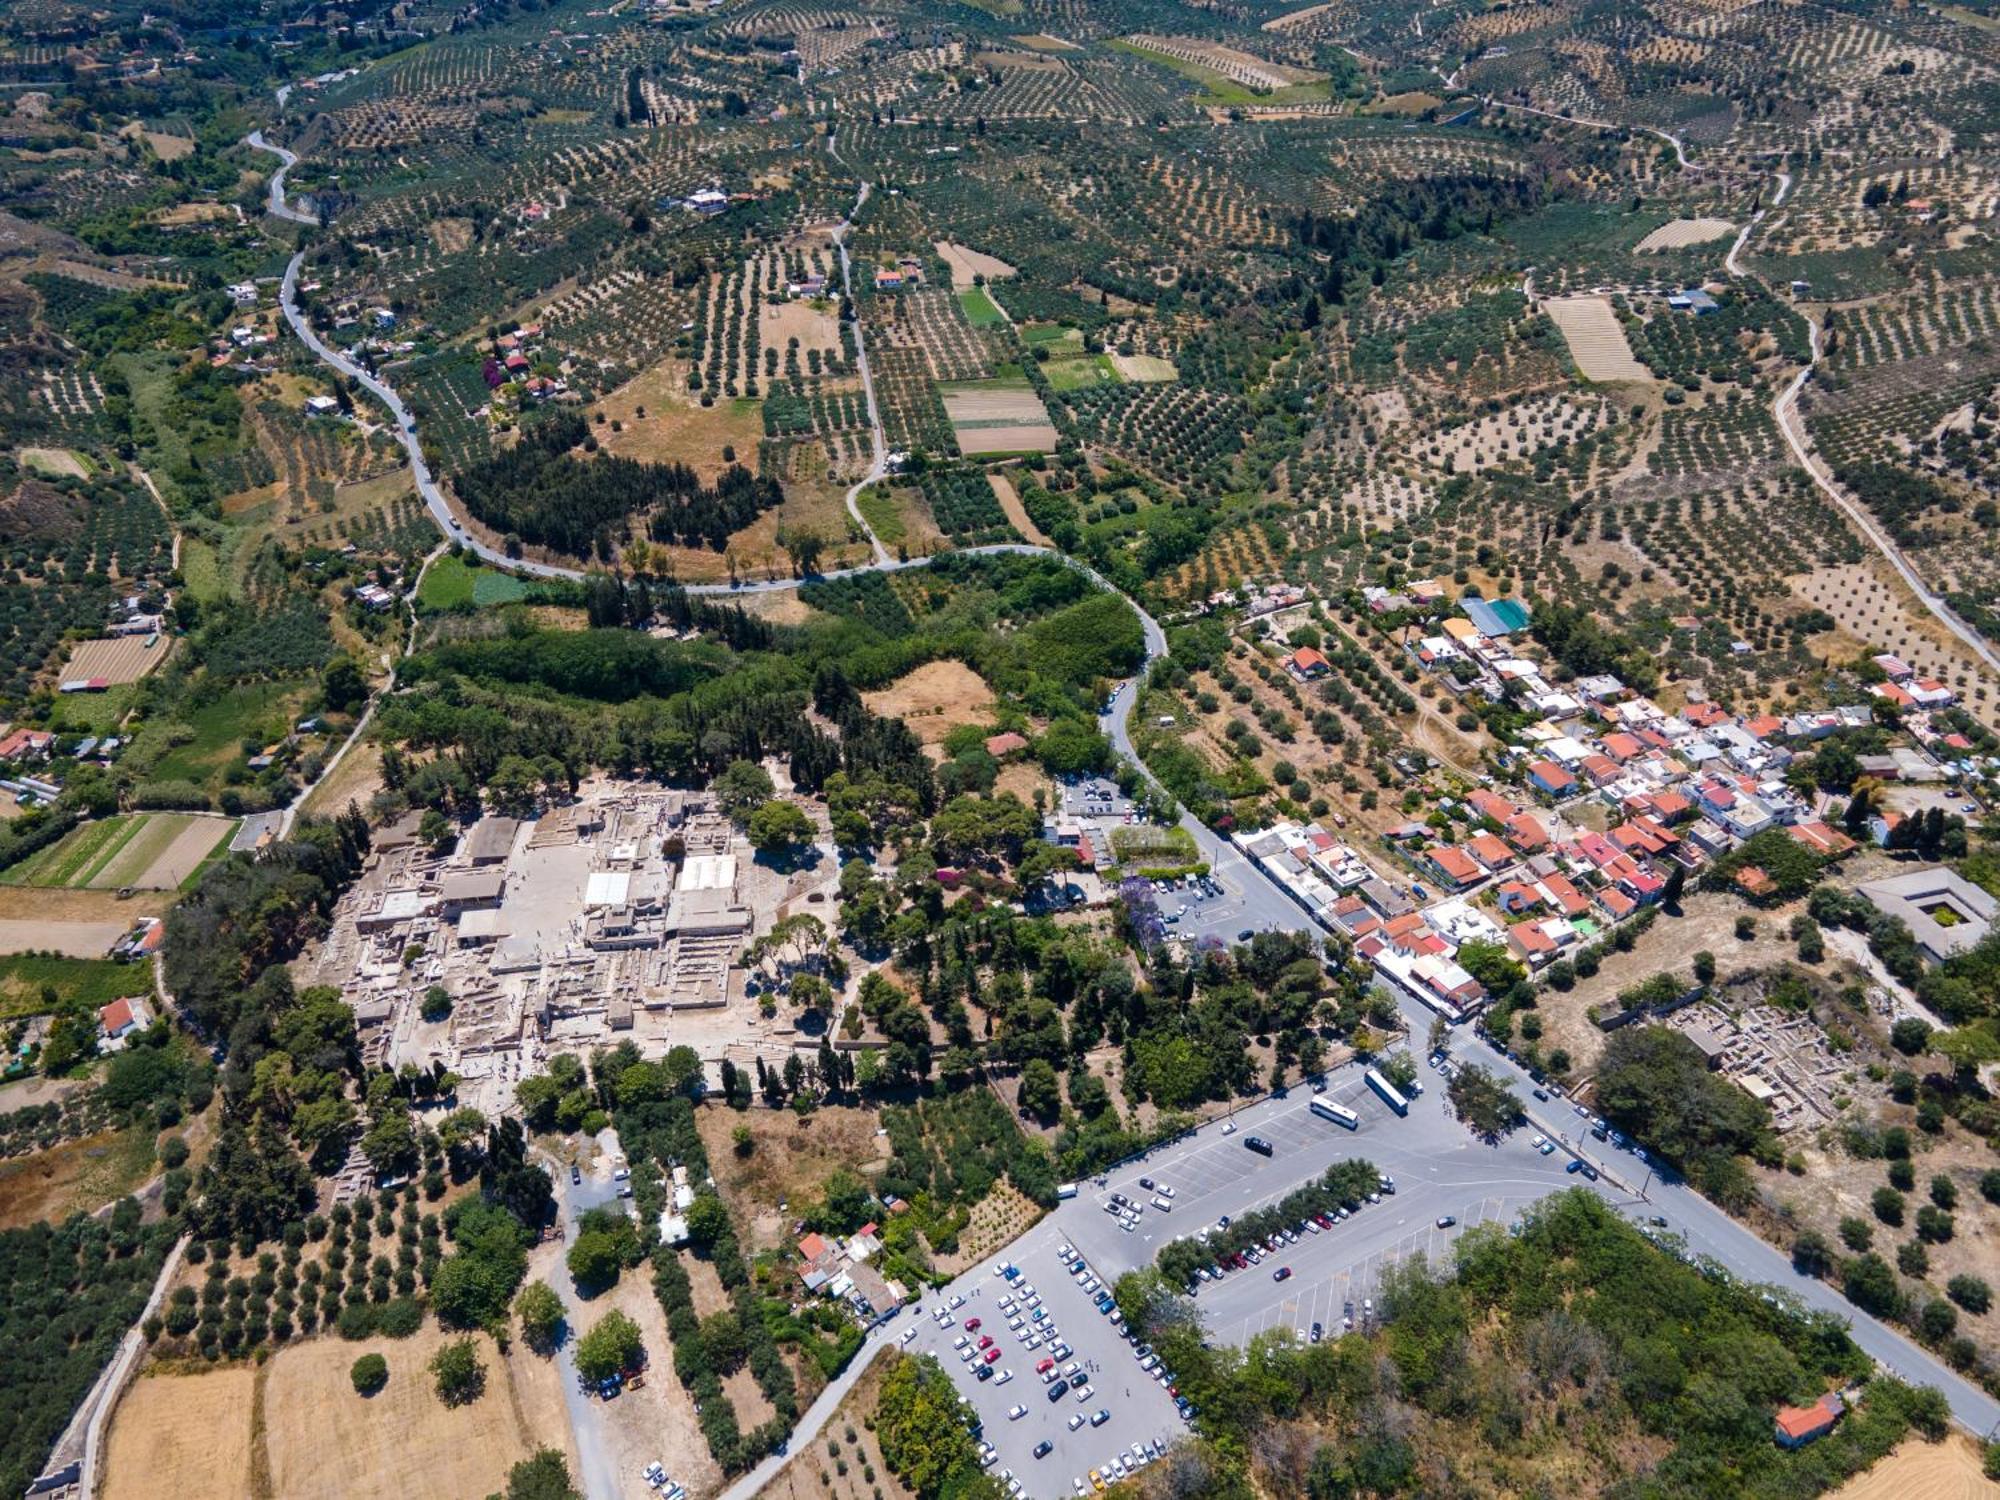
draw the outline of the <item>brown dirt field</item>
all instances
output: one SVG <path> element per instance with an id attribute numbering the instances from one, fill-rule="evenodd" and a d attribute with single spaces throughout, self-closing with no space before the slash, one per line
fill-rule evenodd
<path id="1" fill-rule="evenodd" d="M 949 420 L 956 425 L 971 422 L 1003 422 L 1018 425 L 1035 425 L 1046 423 L 1046 412 L 1039 398 L 1032 389 L 1024 385 L 1017 388 L 1001 387 L 944 390 L 943 397 Z"/>
<path id="2" fill-rule="evenodd" d="M 97 888 L 111 890 L 129 887 L 174 891 L 212 852 L 234 834 L 234 822 L 218 818 L 159 815 L 131 839 L 89 883 Z"/>
<path id="3" fill-rule="evenodd" d="M 721 1380 L 722 1386 L 735 1411 L 741 1428 L 748 1431 L 770 1419 L 776 1413 L 759 1386 L 747 1364 Z"/>
<path id="4" fill-rule="evenodd" d="M 139 680 L 165 661 L 174 649 L 174 640 L 155 640 L 149 649 L 142 635 L 88 640 L 77 643 L 61 672 L 59 682 L 64 683 L 102 678 L 113 686 Z"/>
<path id="5" fill-rule="evenodd" d="M 1011 40 L 1031 50 L 1047 52 L 1062 52 L 1080 50 L 1076 44 L 1045 34 L 1037 33 L 1012 35 Z"/>
<path id="6" fill-rule="evenodd" d="M 954 428 L 954 436 L 962 452 L 968 456 L 988 454 L 1038 453 L 1052 451 L 1057 442 L 1057 433 L 1051 423 L 974 428 Z"/>
<path id="7" fill-rule="evenodd" d="M 817 348 L 826 351 L 837 351 L 841 348 L 837 323 L 830 303 L 816 306 L 811 300 L 797 299 L 776 305 L 764 304 L 760 310 L 760 341 L 764 346 L 778 349 L 783 360 L 791 338 L 799 339 L 801 359 L 807 349 Z"/>
<path id="8" fill-rule="evenodd" d="M 997 473 L 989 476 L 991 486 L 1003 512 L 1019 534 L 1028 541 L 1039 546 L 1052 547 L 1053 543 L 1033 524 L 1010 478 Z"/>
<path id="9" fill-rule="evenodd" d="M 762 1490 L 758 1500 L 873 1500 L 876 1489 L 886 1483 L 900 1493 L 882 1458 L 876 1437 L 865 1421 L 876 1407 L 882 1380 L 898 1356 L 881 1356 L 859 1376 L 855 1386 L 810 1447 L 801 1448 Z M 863 1473 L 872 1468 L 878 1478 L 872 1485 Z M 839 1472 L 844 1461 L 846 1473 Z"/>
<path id="10" fill-rule="evenodd" d="M 371 1339 L 357 1343 L 321 1338 L 290 1347 L 275 1356 L 259 1404 L 274 1494 L 286 1500 L 349 1500 L 370 1496 L 417 1500 L 462 1500 L 504 1487 L 508 1468 L 544 1445 L 566 1447 L 567 1419 L 555 1386 L 516 1374 L 514 1361 L 501 1358 L 490 1339 L 475 1334 L 486 1370 L 486 1391 L 476 1402 L 449 1409 L 438 1400 L 426 1365 L 448 1336 L 432 1326 L 405 1340 Z M 383 1354 L 391 1366 L 388 1386 L 371 1400 L 355 1395 L 348 1376 L 353 1360 L 370 1351 Z M 549 1399 L 531 1404 L 523 1385 L 545 1388 Z"/>
<path id="11" fill-rule="evenodd" d="M 780 590 L 750 595 L 739 601 L 732 601 L 748 613 L 775 624 L 788 625 L 803 624 L 815 618 L 817 613 L 800 599 L 796 591 Z"/>
<path id="12" fill-rule="evenodd" d="M 750 1222 L 752 1249 L 768 1248 L 785 1240 L 790 1221 L 776 1207 L 782 1200 L 795 1208 L 838 1167 L 845 1166 L 866 1172 L 887 1160 L 887 1138 L 875 1135 L 880 1123 L 875 1112 L 843 1106 L 824 1106 L 802 1119 L 789 1112 L 754 1109 L 740 1112 L 718 1106 L 699 1109 L 696 1120 L 720 1188 L 744 1221 Z M 749 1126 L 756 1149 L 747 1157 L 737 1156 L 732 1137 L 737 1125 Z"/>
<path id="13" fill-rule="evenodd" d="M 2000 1494 L 2000 1486 L 1983 1477 L 1978 1446 L 1962 1434 L 1954 1433 L 1936 1445 L 1913 1439 L 1901 1444 L 1875 1466 L 1829 1494 L 1828 1500 L 1990 1500 Z"/>
<path id="14" fill-rule="evenodd" d="M 950 241 L 940 240 L 934 242 L 934 250 L 950 266 L 952 283 L 955 288 L 973 287 L 975 276 L 984 276 L 988 281 L 1010 278 L 1018 274 L 1017 268 L 999 258 Z"/>
<path id="15" fill-rule="evenodd" d="M 689 1254 L 682 1254 L 681 1260 L 690 1280 L 691 1300 L 698 1317 L 706 1317 L 715 1312 L 728 1310 L 732 1304 L 711 1262 Z"/>
<path id="16" fill-rule="evenodd" d="M 1763 910 L 1753 909 L 1732 894 L 1690 891 L 1684 899 L 1684 915 L 1678 918 L 1662 913 L 1629 952 L 1611 952 L 1595 975 L 1578 981 L 1568 993 L 1550 989 L 1542 995 L 1536 1008 L 1544 1029 L 1540 1044 L 1545 1054 L 1558 1046 L 1569 1050 L 1576 1076 L 1593 1073 L 1608 1035 L 1588 1019 L 1587 1010 L 1594 1004 L 1602 1014 L 1617 1010 L 1616 995 L 1665 970 L 1691 977 L 1692 954 L 1705 950 L 1715 955 L 1720 979 L 1746 968 L 1767 967 L 1796 957 L 1796 945 L 1787 934 L 1788 922 L 1804 903 Z M 1750 942 L 1739 941 L 1734 934 L 1735 919 L 1747 913 L 1758 918 L 1758 936 Z M 1820 969 L 1829 971 L 1835 966 L 1831 957 Z"/>
<path id="17" fill-rule="evenodd" d="M 620 1472 L 638 1473 L 656 1459 L 697 1498 L 719 1490 L 724 1479 L 700 1431 L 693 1400 L 674 1373 L 671 1341 L 663 1312 L 651 1288 L 651 1277 L 642 1270 L 623 1276 L 617 1286 L 593 1302 L 585 1320 L 586 1326 L 615 1306 L 638 1324 L 649 1361 L 645 1385 L 606 1405 L 604 1422 Z"/>
<path id="18" fill-rule="evenodd" d="M 1934 676 L 1958 688 L 1992 680 L 1992 673 L 1915 601 L 1901 580 L 1875 561 L 1823 568 L 1786 579 L 1792 592 L 1807 603 L 1822 608 L 1836 620 L 1840 636 L 1863 643 L 1869 652 L 1892 652 L 1922 675 Z M 1991 692 L 1982 703 L 1972 693 L 1960 691 L 1968 710 L 1990 725 L 2000 721 L 2000 703 Z"/>
<path id="19" fill-rule="evenodd" d="M 1541 305 L 1561 330 L 1578 369 L 1587 380 L 1610 382 L 1652 382 L 1655 376 L 1635 358 L 1608 299 L 1601 297 L 1550 298 Z"/>
<path id="20" fill-rule="evenodd" d="M 723 447 L 732 445 L 739 460 L 753 466 L 763 430 L 759 401 L 719 397 L 713 406 L 703 407 L 686 389 L 686 366 L 671 358 L 653 366 L 593 406 L 592 427 L 605 451 L 640 460 L 685 463 L 709 484 L 729 465 L 722 455 Z M 598 425 L 593 414 L 601 408 L 607 420 Z M 624 430 L 613 433 L 610 423 L 621 422 Z M 645 407 L 645 417 L 636 415 L 639 407 Z"/>
<path id="21" fill-rule="evenodd" d="M 0 887 L 0 921 L 114 922 L 129 925 L 142 916 L 162 916 L 174 898 L 172 892 L 140 892 L 125 900 L 108 891 Z"/>
<path id="22" fill-rule="evenodd" d="M 154 1168 L 154 1132 L 138 1127 L 128 1130 L 103 1132 L 0 1164 L 0 1229 L 18 1227 L 42 1220 L 59 1221 L 78 1211 L 93 1211 L 138 1188 Z"/>
<path id="23" fill-rule="evenodd" d="M 957 661 L 941 660 L 925 664 L 888 687 L 863 694 L 865 704 L 874 713 L 904 719 L 924 744 L 937 743 L 958 725 L 986 722 L 995 702 L 991 690 L 975 672 Z"/>
<path id="24" fill-rule="evenodd" d="M 172 162 L 192 154 L 195 144 L 193 138 L 145 130 L 144 135 L 147 142 L 161 161 Z"/>
<path id="25" fill-rule="evenodd" d="M 150 1374 L 135 1381 L 120 1400 L 111 1421 L 105 1453 L 103 1500 L 153 1500 L 162 1495 L 193 1497 L 251 1495 L 251 1424 L 247 1418 L 253 1404 L 256 1375 L 249 1365 L 241 1365 L 184 1375 Z"/>
<path id="26" fill-rule="evenodd" d="M 1037 790 L 1043 791 L 1053 806 L 1053 784 L 1037 764 L 1026 761 L 1015 761 L 1003 766 L 996 779 L 995 793 L 1011 793 L 1028 806 L 1034 806 L 1034 795 Z"/>
<path id="27" fill-rule="evenodd" d="M 1726 238 L 1736 232 L 1737 226 L 1727 220 L 1712 218 L 1675 219 L 1653 230 L 1634 247 L 1637 253 L 1680 248 Z"/>
<path id="28" fill-rule="evenodd" d="M 48 950 L 77 958 L 102 958 L 131 924 L 121 920 L 83 923 L 20 919 L 0 919 L 0 953 Z"/>
<path id="29" fill-rule="evenodd" d="M 370 739 L 352 748 L 328 777 L 316 787 L 306 800 L 304 810 L 308 812 L 339 813 L 351 802 L 365 809 L 371 799 L 384 785 L 381 774 L 382 756 L 380 746 Z"/>

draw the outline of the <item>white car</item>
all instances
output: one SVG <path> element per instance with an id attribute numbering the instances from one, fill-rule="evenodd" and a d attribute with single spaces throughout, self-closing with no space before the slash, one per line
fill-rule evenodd
<path id="1" fill-rule="evenodd" d="M 949 1307 L 954 1310 L 962 1308 L 965 1304 L 965 1299 L 960 1295 L 955 1294 L 949 1300 Z"/>
<path id="2" fill-rule="evenodd" d="M 1226 1136 L 1235 1134 L 1238 1128 L 1235 1121 L 1231 1120 L 1224 1123 L 1221 1133 Z"/>
<path id="3" fill-rule="evenodd" d="M 1072 1414 L 1067 1423 L 1068 1429 L 1073 1432 L 1081 1428 L 1087 1419 L 1082 1412 Z"/>
<path id="4" fill-rule="evenodd" d="M 1177 1196 L 1176 1189 L 1170 1186 L 1161 1185 L 1158 1190 L 1160 1195 L 1170 1200 Z"/>
<path id="5" fill-rule="evenodd" d="M 904 1331 L 899 1340 L 899 1343 L 906 1346 L 913 1340 L 918 1331 L 915 1327 L 910 1327 Z"/>
<path id="6" fill-rule="evenodd" d="M 968 1335 L 961 1334 L 953 1340 L 953 1349 L 962 1351 L 967 1348 L 971 1341 Z"/>
<path id="7" fill-rule="evenodd" d="M 1025 1405 L 1017 1404 L 1009 1408 L 1007 1415 L 1010 1420 L 1019 1420 L 1027 1414 L 1028 1409 Z"/>
<path id="8" fill-rule="evenodd" d="M 1092 1386 L 1087 1382 L 1075 1388 L 1074 1393 L 1079 1403 L 1089 1400 L 1094 1393 Z"/>
<path id="9" fill-rule="evenodd" d="M 1002 1369 L 996 1377 L 994 1383 L 996 1387 L 1005 1385 L 1014 1379 L 1014 1372 L 1010 1369 Z"/>

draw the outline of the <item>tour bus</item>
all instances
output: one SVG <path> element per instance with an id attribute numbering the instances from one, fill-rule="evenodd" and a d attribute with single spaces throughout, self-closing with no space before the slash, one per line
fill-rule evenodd
<path id="1" fill-rule="evenodd" d="M 1378 1096 L 1398 1115 L 1406 1115 L 1409 1107 L 1408 1102 L 1398 1090 L 1377 1070 L 1370 1068 L 1366 1074 L 1366 1081 Z"/>
<path id="2" fill-rule="evenodd" d="M 1355 1111 L 1321 1096 L 1317 1096 L 1311 1099 L 1309 1107 L 1312 1113 L 1341 1125 L 1350 1130 L 1358 1129 L 1359 1118 Z"/>

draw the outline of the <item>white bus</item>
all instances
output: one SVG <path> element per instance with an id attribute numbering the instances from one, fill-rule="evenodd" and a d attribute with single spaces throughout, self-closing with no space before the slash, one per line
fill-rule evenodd
<path id="1" fill-rule="evenodd" d="M 1359 1117 L 1355 1111 L 1321 1096 L 1316 1096 L 1310 1102 L 1310 1110 L 1314 1114 L 1352 1130 L 1358 1129 Z"/>
<path id="2" fill-rule="evenodd" d="M 1382 1100 L 1399 1116 L 1407 1114 L 1409 1106 L 1407 1100 L 1403 1096 L 1378 1070 L 1370 1068 L 1365 1075 L 1367 1083 Z"/>

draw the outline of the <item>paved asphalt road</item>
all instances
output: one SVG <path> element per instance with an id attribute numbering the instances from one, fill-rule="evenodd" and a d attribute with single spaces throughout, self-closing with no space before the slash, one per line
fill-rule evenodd
<path id="1" fill-rule="evenodd" d="M 552 1264 L 548 1280 L 564 1304 L 568 1329 L 557 1352 L 564 1398 L 579 1457 L 579 1484 L 587 1500 L 615 1500 L 635 1487 L 620 1484 L 614 1461 L 603 1439 L 601 1402 L 581 1389 L 573 1357 L 576 1340 L 594 1319 L 570 1278 L 565 1254 Z M 589 1209 L 617 1202 L 616 1186 L 607 1172 L 586 1174 L 580 1184 L 571 1185 L 567 1165 L 551 1158 L 541 1163 L 551 1172 L 565 1245 L 573 1239 L 576 1221 Z M 666 1351 L 658 1351 L 662 1361 L 670 1359 Z"/>

